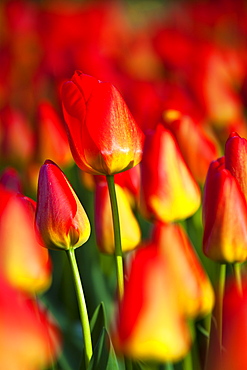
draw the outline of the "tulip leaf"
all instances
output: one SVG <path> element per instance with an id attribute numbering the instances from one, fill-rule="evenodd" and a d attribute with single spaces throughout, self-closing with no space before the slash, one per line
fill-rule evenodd
<path id="1" fill-rule="evenodd" d="M 93 315 L 90 321 L 90 325 L 91 333 L 93 347 L 94 349 L 100 337 L 103 328 L 106 327 L 106 318 L 105 307 L 103 302 L 101 302 L 97 307 L 95 310 Z"/>
<path id="2" fill-rule="evenodd" d="M 107 328 L 103 328 L 101 334 L 101 335 L 95 347 L 94 352 L 94 353 L 90 362 L 87 370 L 119 370 L 118 362 L 108 333 L 106 329 Z"/>

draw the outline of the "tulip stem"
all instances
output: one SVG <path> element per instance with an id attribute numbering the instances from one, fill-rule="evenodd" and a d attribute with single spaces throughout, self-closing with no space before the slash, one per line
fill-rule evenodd
<path id="1" fill-rule="evenodd" d="M 226 270 L 226 264 L 220 264 L 219 278 L 218 283 L 218 303 L 217 308 L 218 308 L 216 320 L 217 320 L 217 327 L 219 339 L 220 349 L 220 354 L 222 351 L 222 332 L 223 326 L 222 328 L 223 322 L 223 303 L 225 286 Z"/>
<path id="2" fill-rule="evenodd" d="M 117 276 L 118 296 L 120 300 L 122 299 L 124 290 L 124 286 L 123 263 L 122 251 L 121 240 L 120 226 L 118 206 L 117 202 L 115 185 L 114 180 L 114 176 L 112 175 L 107 175 L 106 177 L 107 181 L 110 198 L 111 204 L 113 223 L 114 232 L 115 246 L 115 254 L 116 262 Z"/>
<path id="3" fill-rule="evenodd" d="M 89 321 L 87 311 L 85 299 L 81 281 L 75 255 L 75 252 L 73 248 L 70 249 L 66 251 L 72 271 L 74 282 L 77 297 L 82 329 L 84 339 L 85 357 L 85 362 L 86 368 L 87 368 L 93 353 L 92 350 L 92 343 L 90 329 Z"/>
<path id="4" fill-rule="evenodd" d="M 241 271 L 241 267 L 240 263 L 236 263 L 232 265 L 234 266 L 233 267 L 236 283 L 239 294 L 242 294 L 242 282 Z"/>

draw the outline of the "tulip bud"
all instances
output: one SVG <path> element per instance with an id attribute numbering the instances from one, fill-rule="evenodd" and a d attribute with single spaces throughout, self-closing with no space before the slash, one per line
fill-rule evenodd
<path id="1" fill-rule="evenodd" d="M 158 125 L 155 131 L 148 134 L 145 141 L 144 151 L 141 166 L 141 201 L 140 208 L 142 213 L 146 218 L 158 220 L 165 222 L 169 222 L 186 218 L 196 212 L 200 205 L 200 192 L 199 188 L 188 169 L 179 150 L 175 140 L 169 130 L 165 129 L 162 125 Z"/>
<path id="2" fill-rule="evenodd" d="M 204 183 L 209 165 L 214 160 L 218 157 L 218 148 L 216 144 L 216 140 L 211 136 L 207 135 L 203 127 L 190 116 L 181 114 L 179 111 L 171 110 L 164 111 L 164 120 L 175 137 L 177 141 L 182 154 L 191 172 L 196 180 L 201 183 Z M 188 143 L 188 137 L 189 139 L 189 146 Z"/>
<path id="3" fill-rule="evenodd" d="M 46 313 L 41 311 L 35 301 L 32 300 L 12 287 L 0 275 L 0 305 L 1 309 L 0 328 L 0 361 L 2 369 L 39 369 L 46 368 L 54 362 L 59 353 L 61 341 L 61 336 L 57 326 L 53 320 Z"/>
<path id="4" fill-rule="evenodd" d="M 39 176 L 36 216 L 36 227 L 43 243 L 48 248 L 58 250 L 67 250 L 71 248 L 76 248 L 82 245 L 88 240 L 90 233 L 90 224 L 87 216 L 79 200 L 64 174 L 54 162 L 47 160 L 41 168 Z"/>
<path id="5" fill-rule="evenodd" d="M 214 294 L 212 286 L 199 260 L 187 235 L 182 227 L 178 224 L 168 224 L 158 223 L 154 225 L 152 239 L 153 243 L 158 245 L 171 270 L 174 289 L 177 291 L 179 300 L 179 306 L 182 312 L 188 317 L 193 318 L 209 314 L 212 310 L 214 303 Z"/>
<path id="6" fill-rule="evenodd" d="M 126 104 L 120 94 L 114 86 L 109 83 L 102 82 L 93 77 L 81 73 L 78 70 L 73 76 L 71 81 L 66 82 L 63 86 L 62 91 L 63 110 L 71 149 L 75 161 L 80 168 L 85 171 L 95 175 L 109 175 L 117 173 L 133 167 L 141 161 L 142 152 L 143 134 L 135 122 L 128 109 Z"/>
<path id="7" fill-rule="evenodd" d="M 111 206 L 107 183 L 102 181 L 96 183 L 95 204 L 95 225 L 97 244 L 101 252 L 112 254 L 115 252 L 115 246 L 113 226 Z M 130 251 L 137 247 L 141 239 L 141 234 L 139 225 L 131 209 L 126 193 L 120 186 L 116 184 L 116 193 L 118 204 L 120 224 L 122 247 L 123 252 Z"/>
<path id="8" fill-rule="evenodd" d="M 6 279 L 10 284 L 20 289 L 28 292 L 37 293 L 45 290 L 49 288 L 51 281 L 51 262 L 47 250 L 41 247 L 37 240 L 34 226 L 35 208 L 35 202 L 28 198 L 8 191 L 1 187 L 0 193 L 2 205 L 0 211 L 0 268 Z"/>
<path id="9" fill-rule="evenodd" d="M 225 145 L 225 167 L 230 171 L 231 175 L 235 177 L 245 197 L 247 202 L 247 180 L 246 182 L 247 176 L 247 141 L 245 138 L 241 138 L 235 131 L 229 137 Z"/>
<path id="10" fill-rule="evenodd" d="M 145 360 L 156 360 L 164 362 L 180 360 L 189 351 L 191 340 L 188 328 L 184 317 L 180 310 L 178 303 L 177 293 L 172 283 L 173 277 L 168 266 L 168 262 L 162 254 L 159 247 L 154 244 L 150 244 L 138 250 L 137 251 L 131 263 L 129 275 L 125 283 L 125 292 L 119 308 L 119 314 L 117 318 L 116 326 L 112 335 L 113 343 L 117 353 L 121 353 L 131 358 Z"/>
<path id="11" fill-rule="evenodd" d="M 208 257 L 218 262 L 225 263 L 231 263 L 245 261 L 247 257 L 247 205 L 243 194 L 237 181 L 225 167 L 225 158 L 223 157 L 211 163 L 208 172 L 204 189 L 203 206 L 203 222 L 204 226 L 203 247 L 204 254 Z"/>
<path id="12" fill-rule="evenodd" d="M 43 162 L 47 158 L 53 158 L 53 160 L 63 166 L 69 165 L 73 161 L 70 150 L 68 140 L 65 129 L 61 121 L 59 116 L 55 110 L 50 103 L 44 101 L 39 104 L 38 109 L 38 125 L 37 130 L 38 152 L 37 154 L 39 161 Z"/>

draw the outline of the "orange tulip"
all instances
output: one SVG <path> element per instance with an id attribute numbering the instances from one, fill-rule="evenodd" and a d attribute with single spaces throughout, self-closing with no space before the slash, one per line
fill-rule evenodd
<path id="1" fill-rule="evenodd" d="M 115 252 L 115 246 L 113 226 L 111 206 L 107 183 L 102 181 L 96 183 L 95 204 L 95 230 L 96 232 L 97 244 L 101 252 L 112 254 Z M 131 209 L 125 190 L 116 184 L 116 193 L 118 204 L 119 212 L 122 247 L 123 253 L 132 250 L 137 247 L 141 239 L 141 233 L 139 225 Z"/>
<path id="2" fill-rule="evenodd" d="M 136 251 L 130 267 L 130 272 L 125 282 L 125 292 L 119 308 L 119 312 L 115 328 L 112 335 L 113 343 L 117 352 L 135 359 L 166 361 L 176 361 L 181 359 L 189 351 L 191 340 L 188 328 L 184 317 L 181 313 L 178 303 L 177 293 L 170 281 L 173 281 L 173 277 L 170 273 L 168 262 L 164 257 L 159 247 L 153 243 Z"/>
<path id="3" fill-rule="evenodd" d="M 114 86 L 109 83 L 100 81 L 93 77 L 81 73 L 78 70 L 73 76 L 71 81 L 66 82 L 63 86 L 62 91 L 63 111 L 68 133 L 71 150 L 76 163 L 84 171 L 97 175 L 101 174 L 105 175 L 109 175 L 117 173 L 133 167 L 140 162 L 142 154 L 143 133 L 136 124 L 120 94 Z"/>
<path id="4" fill-rule="evenodd" d="M 179 306 L 181 310 L 187 317 L 194 318 L 194 317 L 206 315 L 211 312 L 214 304 L 214 294 L 212 286 L 199 260 L 187 235 L 182 227 L 178 224 L 168 224 L 158 223 L 154 225 L 152 239 L 153 243 L 158 245 L 163 256 L 167 260 L 169 269 L 171 269 L 173 278 L 173 287 L 177 291 L 179 299 Z"/>
<path id="5" fill-rule="evenodd" d="M 35 207 L 35 202 L 28 198 L 11 192 L 1 188 L 0 193 L 2 204 L 0 212 L 0 267 L 3 274 L 10 284 L 22 290 L 34 293 L 40 292 L 49 288 L 51 281 L 51 262 L 47 250 L 41 247 L 37 240 L 34 227 Z"/>
<path id="6" fill-rule="evenodd" d="M 169 222 L 186 218 L 194 214 L 199 207 L 200 203 L 200 192 L 199 188 L 187 167 L 173 136 L 169 130 L 165 129 L 162 125 L 158 125 L 155 131 L 148 134 L 145 141 L 143 157 L 141 165 L 141 201 L 140 208 L 143 215 L 149 219 L 159 220 L 165 222 Z"/>
<path id="7" fill-rule="evenodd" d="M 60 350 L 61 340 L 61 336 L 58 328 L 54 321 L 45 312 L 40 310 L 35 301 L 32 300 L 9 285 L 8 285 L 1 275 L 0 280 L 0 362 L 3 369 L 15 370 L 20 369 L 37 370 L 49 366 L 57 357 Z"/>
<path id="8" fill-rule="evenodd" d="M 90 224 L 87 216 L 79 200 L 64 174 L 54 162 L 47 160 L 41 168 L 39 176 L 38 191 L 36 215 L 36 227 L 39 235 L 44 245 L 48 248 L 59 250 L 67 250 L 71 248 L 76 248 L 82 245 L 88 240 L 90 233 Z"/>

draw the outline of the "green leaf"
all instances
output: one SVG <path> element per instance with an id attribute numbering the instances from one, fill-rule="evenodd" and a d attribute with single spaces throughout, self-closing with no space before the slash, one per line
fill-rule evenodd
<path id="1" fill-rule="evenodd" d="M 106 327 L 106 316 L 104 302 L 101 302 L 97 307 L 95 310 L 93 315 L 90 321 L 90 325 L 91 333 L 93 347 L 94 349 L 101 335 L 102 331 L 102 329 Z"/>
<path id="2" fill-rule="evenodd" d="M 119 368 L 116 356 L 109 336 L 107 331 L 106 328 L 103 328 L 100 338 L 94 350 L 94 353 L 91 360 L 89 364 L 88 370 L 119 370 Z"/>

